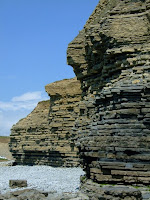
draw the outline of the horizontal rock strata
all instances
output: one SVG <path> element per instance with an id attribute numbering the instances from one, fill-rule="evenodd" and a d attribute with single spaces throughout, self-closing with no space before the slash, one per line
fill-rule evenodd
<path id="1" fill-rule="evenodd" d="M 11 128 L 10 142 L 9 146 L 13 156 L 15 159 L 17 164 L 25 164 L 29 165 L 38 164 L 48 164 L 49 162 L 49 156 L 48 152 L 49 148 L 48 145 L 50 144 L 50 140 L 49 136 L 50 134 L 48 120 L 48 116 L 50 104 L 50 100 L 46 101 L 39 102 L 37 106 L 26 118 L 22 119 L 16 124 Z"/>
<path id="2" fill-rule="evenodd" d="M 142 193 L 139 188 L 135 188 L 130 186 L 116 185 L 115 186 L 111 185 L 104 185 L 91 182 L 93 181 L 87 180 L 85 184 L 81 187 L 84 192 L 84 193 L 88 193 L 89 199 L 93 199 L 93 200 L 97 199 L 108 200 L 120 200 L 124 199 L 129 200 L 146 200 L 145 196 Z M 147 196 L 149 196 L 150 195 L 148 191 Z M 146 191 L 146 188 L 142 189 L 144 190 L 145 189 Z"/>
<path id="3" fill-rule="evenodd" d="M 66 166 L 70 167 L 79 165 L 78 150 L 75 146 L 74 141 L 76 138 L 76 133 L 71 133 L 71 130 L 74 125 L 75 120 L 78 115 L 79 110 L 78 106 L 80 99 L 81 94 L 80 87 L 80 82 L 75 79 L 64 80 L 53 83 L 46 86 L 46 90 L 50 96 L 50 101 L 46 101 L 40 102 L 34 110 L 25 118 L 21 120 L 15 125 L 12 128 L 11 132 L 11 136 L 10 149 L 15 159 L 17 164 L 28 164 L 26 165 L 42 164 L 59 167 L 60 166 Z"/>
<path id="4" fill-rule="evenodd" d="M 70 130 L 74 127 L 75 121 L 75 119 L 78 117 L 79 109 L 78 105 L 81 98 L 80 82 L 75 78 L 74 79 L 64 80 L 56 82 L 53 83 L 46 86 L 45 88 L 50 97 L 50 105 L 49 122 L 50 136 L 49 136 L 52 142 L 52 144 L 50 148 L 51 153 L 55 152 L 54 153 L 54 160 L 57 155 L 59 159 L 58 162 L 59 163 L 55 165 L 57 166 L 65 166 L 69 167 L 74 166 L 79 166 L 78 150 L 75 144 L 76 136 L 77 138 L 76 131 L 75 133 Z"/>
<path id="5" fill-rule="evenodd" d="M 87 22 L 84 28 L 74 40 L 69 44 L 67 54 L 68 64 L 72 66 L 78 78 L 81 82 L 82 94 L 83 99 L 80 105 L 80 116 L 76 121 L 75 128 L 79 134 L 78 145 L 80 152 L 82 162 L 88 178 L 97 183 L 108 183 L 139 184 L 150 184 L 150 136 L 150 45 L 150 0 L 101 0 L 93 13 Z"/>

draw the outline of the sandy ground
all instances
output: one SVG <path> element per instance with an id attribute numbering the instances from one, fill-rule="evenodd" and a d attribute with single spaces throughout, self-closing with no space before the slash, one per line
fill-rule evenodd
<path id="1" fill-rule="evenodd" d="M 3 156 L 10 160 L 14 159 L 13 158 L 9 150 L 9 145 L 8 144 L 9 140 L 6 140 L 2 138 L 0 138 L 0 156 Z"/>

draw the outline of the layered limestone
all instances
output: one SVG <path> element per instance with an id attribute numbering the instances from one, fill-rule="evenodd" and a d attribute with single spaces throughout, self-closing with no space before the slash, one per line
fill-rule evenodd
<path id="1" fill-rule="evenodd" d="M 74 128 L 76 118 L 78 117 L 79 109 L 79 104 L 81 97 L 80 82 L 75 78 L 72 79 L 59 81 L 58 81 L 48 85 L 45 88 L 50 97 L 50 101 L 51 105 L 50 106 L 49 121 L 50 137 L 53 142 L 51 146 L 51 152 L 54 152 L 54 159 L 57 154 L 58 154 L 58 158 L 57 162 L 55 166 L 64 166 L 69 167 L 78 166 L 79 164 L 78 149 L 75 145 L 76 138 L 78 137 L 76 134 L 77 132 L 72 131 L 73 126 Z"/>
<path id="2" fill-rule="evenodd" d="M 34 110 L 25 118 L 21 120 L 16 124 L 12 127 L 11 134 L 10 149 L 15 159 L 17 164 L 25 164 L 29 165 L 42 164 L 58 167 L 61 166 L 65 166 L 70 167 L 79 165 L 78 150 L 75 146 L 74 140 L 75 140 L 77 136 L 75 132 L 71 132 L 71 130 L 74 125 L 75 120 L 78 115 L 79 109 L 78 105 L 81 97 L 80 82 L 75 78 L 73 79 L 68 79 L 49 84 L 45 87 L 47 91 L 50 96 L 50 101 L 46 101 L 40 102 Z"/>
<path id="3" fill-rule="evenodd" d="M 49 151 L 50 140 L 49 136 L 50 134 L 48 120 L 49 109 L 50 105 L 50 101 L 49 100 L 45 101 L 39 102 L 37 106 L 27 117 L 22 119 L 12 127 L 11 131 L 10 140 L 10 145 L 9 143 L 11 153 L 15 159 L 17 164 L 25 164 L 29 165 L 38 164 L 48 164 L 49 162 L 49 155 L 48 151 Z"/>
<path id="4" fill-rule="evenodd" d="M 79 137 L 77 144 L 79 148 L 80 156 L 87 178 L 99 184 L 103 183 L 139 184 L 149 184 L 150 180 L 150 0 L 101 0 L 93 13 L 87 22 L 84 28 L 74 40 L 69 44 L 67 54 L 68 64 L 72 66 L 77 77 L 81 81 L 82 96 L 82 100 L 80 104 L 80 115 L 75 124 L 75 129 L 78 133 Z M 86 184 L 87 191 L 91 191 Z"/>

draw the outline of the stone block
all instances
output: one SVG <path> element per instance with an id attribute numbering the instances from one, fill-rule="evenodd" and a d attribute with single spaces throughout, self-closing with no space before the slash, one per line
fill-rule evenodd
<path id="1" fill-rule="evenodd" d="M 12 188 L 18 188 L 27 187 L 27 180 L 9 180 L 9 187 Z"/>

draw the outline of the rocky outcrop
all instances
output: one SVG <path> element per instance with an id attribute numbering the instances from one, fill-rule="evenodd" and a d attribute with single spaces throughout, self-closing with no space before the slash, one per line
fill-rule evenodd
<path id="1" fill-rule="evenodd" d="M 61 166 L 65 166 L 70 167 L 79 165 L 78 150 L 75 146 L 74 141 L 76 138 L 76 133 L 70 131 L 74 125 L 75 120 L 78 115 L 79 110 L 78 106 L 81 96 L 80 86 L 80 82 L 75 79 L 72 79 L 60 81 L 50 84 L 46 86 L 46 90 L 50 96 L 50 101 L 46 101 L 40 102 L 34 110 L 25 118 L 21 120 L 15 125 L 12 127 L 11 134 L 10 149 L 15 159 L 17 164 L 28 164 L 26 165 L 42 164 L 54 166 L 56 167 Z"/>
<path id="2" fill-rule="evenodd" d="M 48 164 L 49 162 L 49 155 L 48 153 L 50 140 L 49 136 L 50 134 L 48 120 L 48 116 L 50 104 L 50 100 L 46 101 L 39 102 L 37 106 L 26 118 L 22 119 L 16 124 L 11 128 L 10 142 L 9 146 L 13 156 L 15 159 L 17 164 L 26 164 L 30 165 L 37 164 Z"/>
<path id="3" fill-rule="evenodd" d="M 84 185 L 81 186 L 83 192 L 84 190 L 84 193 L 88 193 L 89 199 L 95 200 L 99 199 L 106 200 L 124 200 L 122 199 L 131 200 L 146 200 L 145 196 L 149 197 L 149 195 L 150 195 L 148 191 L 147 192 L 145 187 L 144 189 L 143 187 L 143 191 L 145 188 L 146 193 L 145 194 L 147 195 L 142 194 L 142 190 L 141 192 L 140 189 L 134 188 L 130 186 L 126 186 L 120 185 L 121 186 L 115 185 L 116 186 L 108 185 L 101 185 L 91 182 L 93 181 L 88 180 Z"/>
<path id="4" fill-rule="evenodd" d="M 79 148 L 82 163 L 86 172 L 86 177 L 96 183 L 102 183 L 141 184 L 149 184 L 150 180 L 150 123 L 150 0 L 101 0 L 93 13 L 87 22 L 84 28 L 74 40 L 69 44 L 67 54 L 68 64 L 72 66 L 77 77 L 81 81 L 82 97 L 82 101 L 80 104 L 80 116 L 76 121 L 75 128 L 78 133 L 79 137 L 77 144 Z"/>
<path id="5" fill-rule="evenodd" d="M 4 194 L 0 194 L 0 199 L 3 200 L 24 200 L 28 199 L 41 200 L 63 200 L 61 199 L 68 200 L 89 200 L 89 198 L 83 194 L 79 192 L 73 193 L 66 193 L 68 192 L 62 193 L 57 193 L 57 191 L 51 191 L 47 192 L 43 191 L 39 191 L 35 189 L 21 189 L 23 190 L 19 190 L 8 192 Z"/>
<path id="6" fill-rule="evenodd" d="M 77 137 L 76 132 L 72 131 L 71 131 L 74 126 L 76 118 L 78 117 L 79 109 L 78 105 L 81 98 L 80 82 L 75 78 L 74 79 L 58 81 L 48 85 L 45 88 L 50 97 L 50 104 L 49 122 L 50 136 L 49 136 L 52 142 L 52 144 L 50 150 L 53 155 L 54 153 L 54 160 L 57 156 L 58 157 L 57 162 L 54 166 L 65 166 L 69 167 L 74 166 L 79 166 L 78 150 L 76 146 L 75 145 L 75 141 Z"/>
<path id="7" fill-rule="evenodd" d="M 8 160 L 13 160 L 13 158 L 9 150 L 9 146 L 10 138 L 9 137 L 1 136 L 0 139 L 0 158 L 4 158 Z"/>

